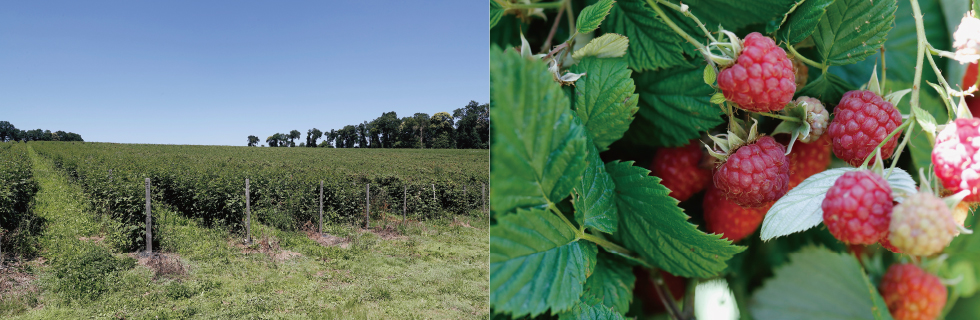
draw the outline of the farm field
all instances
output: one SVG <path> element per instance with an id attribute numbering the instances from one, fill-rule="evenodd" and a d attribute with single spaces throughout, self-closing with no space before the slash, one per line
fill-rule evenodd
<path id="1" fill-rule="evenodd" d="M 481 208 L 480 183 L 487 182 L 488 151 L 340 150 L 272 150 L 263 148 L 46 143 L 1 145 L 0 162 L 21 164 L 10 171 L 35 184 L 30 209 L 4 243 L 7 268 L 0 271 L 0 318 L 355 318 L 483 318 L 488 312 L 488 220 Z M 145 244 L 142 240 L 144 178 L 153 180 L 154 249 L 163 252 L 154 259 L 136 254 Z M 245 191 L 241 190 L 245 176 L 250 177 L 253 244 L 244 244 L 241 217 Z M 325 237 L 318 237 L 313 226 L 320 179 L 324 180 Z M 371 226 L 363 229 L 364 186 L 371 182 Z M 37 248 L 19 258 L 8 252 L 17 245 Z M 361 200 L 361 207 L 345 210 L 344 196 L 352 203 Z M 407 222 L 402 223 L 402 205 L 408 208 Z M 453 196 L 465 184 L 468 192 Z"/>

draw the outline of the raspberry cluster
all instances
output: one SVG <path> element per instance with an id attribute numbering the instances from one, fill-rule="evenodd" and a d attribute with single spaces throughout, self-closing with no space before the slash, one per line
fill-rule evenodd
<path id="1" fill-rule="evenodd" d="M 878 95 L 870 91 L 855 91 L 846 92 L 835 109 L 835 116 L 829 125 L 828 132 L 832 139 L 834 152 L 836 156 L 854 166 L 860 166 L 864 161 L 886 137 L 886 136 L 902 124 L 902 117 L 900 113 L 891 103 L 884 100 Z M 885 143 L 881 150 L 882 159 L 891 157 L 901 132 L 899 132 Z"/>
<path id="2" fill-rule="evenodd" d="M 869 170 L 847 172 L 838 179 L 828 191 L 822 205 L 824 222 L 831 233 L 838 239 L 849 244 L 873 244 L 879 241 L 889 229 L 893 201 L 890 187 L 885 179 Z"/>
<path id="3" fill-rule="evenodd" d="M 743 109 L 754 112 L 765 112 L 782 110 L 791 100 L 796 88 L 796 77 L 792 63 L 783 49 L 777 46 L 773 39 L 764 36 L 756 31 L 746 36 L 743 41 L 743 48 L 734 65 L 721 71 L 718 76 L 718 85 L 727 100 L 733 102 Z"/>
<path id="4" fill-rule="evenodd" d="M 680 201 L 685 201 L 694 194 L 704 189 L 711 179 L 711 171 L 701 167 L 703 155 L 700 143 L 696 140 L 692 140 L 687 146 L 672 148 L 660 148 L 653 157 L 650 168 L 653 175 L 662 178 L 661 184 L 671 190 L 670 196 Z"/>
<path id="5" fill-rule="evenodd" d="M 753 143 L 739 147 L 725 162 L 715 169 L 713 178 L 714 184 L 727 199 L 742 207 L 758 207 L 782 197 L 788 191 L 789 181 L 789 162 L 785 154 L 785 147 L 775 141 L 772 137 L 764 136 Z"/>
<path id="6" fill-rule="evenodd" d="M 704 216 L 707 229 L 710 233 L 722 234 L 724 238 L 736 242 L 750 235 L 756 230 L 763 220 L 772 203 L 767 204 L 761 207 L 749 208 L 742 207 L 724 197 L 717 188 L 709 186 L 703 200 Z"/>
<path id="7" fill-rule="evenodd" d="M 939 316 L 947 300 L 947 291 L 937 276 L 931 274 L 912 264 L 893 264 L 888 269 L 882 279 L 879 287 L 882 297 L 894 319 L 899 320 L 933 320 Z"/>
<path id="8" fill-rule="evenodd" d="M 955 193 L 965 190 L 971 192 L 964 201 L 980 202 L 980 118 L 957 119 L 937 135 L 936 142 L 932 154 L 932 159 L 935 166 L 935 173 L 944 187 Z"/>

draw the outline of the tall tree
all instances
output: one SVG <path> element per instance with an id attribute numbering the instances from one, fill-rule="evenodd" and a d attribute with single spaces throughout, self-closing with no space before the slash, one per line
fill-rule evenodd
<path id="1" fill-rule="evenodd" d="M 428 127 L 430 120 L 430 116 L 426 113 L 416 113 L 412 116 L 416 121 L 416 127 L 418 131 L 417 136 L 416 136 L 419 140 L 419 148 L 425 148 L 427 142 L 430 135 L 427 127 Z"/>
<path id="2" fill-rule="evenodd" d="M 334 142 L 337 137 L 337 132 L 335 129 L 331 129 L 327 139 L 329 144 L 335 144 Z"/>
<path id="3" fill-rule="evenodd" d="M 304 144 L 308 147 L 314 147 L 318 146 L 316 141 L 321 137 L 323 133 L 319 130 L 317 128 L 313 128 L 313 129 L 308 130 L 306 138 L 306 144 Z"/>
<path id="4" fill-rule="evenodd" d="M 395 111 L 383 113 L 380 117 L 371 122 L 374 124 L 373 130 L 376 129 L 378 136 L 380 147 L 387 148 L 392 148 L 396 147 L 396 142 L 399 141 L 399 132 L 401 121 L 397 116 Z"/>
<path id="5" fill-rule="evenodd" d="M 255 147 L 259 142 L 260 141 L 258 137 L 253 135 L 249 135 L 248 138 L 248 146 L 251 147 Z"/>
<path id="6" fill-rule="evenodd" d="M 455 136 L 456 144 L 456 148 L 463 149 L 485 149 L 489 148 L 489 104 L 480 104 L 475 101 L 471 101 L 463 108 L 454 110 L 453 116 L 456 120 L 456 132 Z"/>
<path id="7" fill-rule="evenodd" d="M 279 135 L 277 132 L 276 134 L 270 136 L 266 139 L 266 143 L 270 146 L 268 147 L 276 147 L 278 146 L 278 142 L 277 137 Z"/>
<path id="8" fill-rule="evenodd" d="M 294 140 L 299 138 L 301 137 L 301 133 L 297 130 L 291 130 L 288 135 L 289 143 L 290 147 L 295 147 L 295 142 Z"/>
<path id="9" fill-rule="evenodd" d="M 15 140 L 17 135 L 17 128 L 8 121 L 0 121 L 0 142 Z"/>
<path id="10" fill-rule="evenodd" d="M 455 148 L 454 131 L 454 121 L 452 116 L 447 112 L 438 112 L 432 116 L 429 123 L 430 141 L 428 147 L 443 149 L 450 149 Z"/>

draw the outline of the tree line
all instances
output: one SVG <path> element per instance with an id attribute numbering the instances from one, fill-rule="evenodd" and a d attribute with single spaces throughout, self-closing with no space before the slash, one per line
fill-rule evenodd
<path id="1" fill-rule="evenodd" d="M 395 112 L 385 112 L 374 120 L 352 125 L 347 125 L 340 129 L 332 129 L 328 132 L 314 128 L 307 130 L 305 141 L 296 142 L 302 137 L 300 131 L 292 130 L 287 133 L 276 133 L 266 138 L 265 142 L 270 147 L 298 147 L 355 148 L 428 148 L 451 149 L 489 149 L 489 104 L 480 104 L 472 100 L 465 107 L 454 110 L 452 114 L 445 112 L 439 112 L 431 116 L 425 113 L 416 113 L 412 116 L 399 118 Z M 248 135 L 248 146 L 259 146 L 260 138 L 254 135 Z"/>
<path id="2" fill-rule="evenodd" d="M 52 132 L 49 130 L 36 129 L 32 130 L 22 130 L 15 127 L 14 125 L 7 121 L 0 121 L 0 142 L 11 141 L 21 141 L 25 142 L 30 141 L 84 141 L 80 135 L 72 132 L 58 131 Z"/>

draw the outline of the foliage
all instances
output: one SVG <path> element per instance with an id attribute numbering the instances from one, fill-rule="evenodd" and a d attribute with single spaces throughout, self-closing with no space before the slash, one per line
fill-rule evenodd
<path id="1" fill-rule="evenodd" d="M 25 130 L 17 129 L 14 125 L 7 121 L 0 121 L 0 142 L 11 141 L 20 141 L 24 142 L 31 141 L 84 141 L 80 135 L 72 132 L 59 131 L 53 132 L 49 130 L 36 129 L 32 130 Z"/>
<path id="2" fill-rule="evenodd" d="M 35 237 L 39 230 L 37 230 L 41 221 L 36 218 L 30 209 L 30 204 L 39 188 L 34 176 L 26 144 L 17 143 L 0 143 L 0 251 L 7 255 L 11 253 L 29 257 L 35 253 L 35 249 L 30 239 Z"/>
<path id="3" fill-rule="evenodd" d="M 706 136 L 727 133 L 732 142 L 750 126 L 763 135 L 806 120 L 790 113 L 750 113 L 727 101 L 717 86 L 717 74 L 735 59 L 742 48 L 738 40 L 755 31 L 772 38 L 798 64 L 808 69 L 807 83 L 798 85 L 794 97 L 807 96 L 819 99 L 831 114 L 845 92 L 861 88 L 874 91 L 892 101 L 905 118 L 895 158 L 865 162 L 887 179 L 897 203 L 906 195 L 926 189 L 932 176 L 930 150 L 937 129 L 956 117 L 970 117 L 961 96 L 975 93 L 964 89 L 954 68 L 946 68 L 952 28 L 962 16 L 969 1 L 749 0 L 696 0 L 541 1 L 494 0 L 490 4 L 491 153 L 491 249 L 490 302 L 495 318 L 551 317 L 590 319 L 655 316 L 641 306 L 658 298 L 641 296 L 640 283 L 628 270 L 646 268 L 688 278 L 689 290 L 704 279 L 725 277 L 743 316 L 761 319 L 802 318 L 849 318 L 890 319 L 875 284 L 888 264 L 903 258 L 876 245 L 854 250 L 858 259 L 840 253 L 848 248 L 825 230 L 820 206 L 829 188 L 843 172 L 855 170 L 835 159 L 832 168 L 810 177 L 771 205 L 758 236 L 750 236 L 737 245 L 705 231 L 701 196 L 679 204 L 647 169 L 657 148 L 712 143 Z M 962 282 L 952 281 L 948 311 L 958 300 L 975 294 L 980 271 L 978 255 L 964 243 L 980 236 L 963 234 L 946 249 L 951 261 L 926 256 L 913 259 L 946 279 L 963 278 Z M 668 299 L 667 314 L 675 320 L 692 317 Z M 685 310 L 695 297 L 690 293 L 682 298 Z M 926 182 L 917 178 L 922 169 Z"/>

